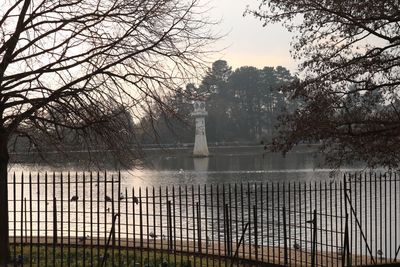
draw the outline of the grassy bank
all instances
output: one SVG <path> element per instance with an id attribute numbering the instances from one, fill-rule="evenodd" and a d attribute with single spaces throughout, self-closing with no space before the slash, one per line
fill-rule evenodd
<path id="1" fill-rule="evenodd" d="M 11 249 L 11 257 L 14 259 L 17 266 L 52 266 L 56 267 L 63 266 L 72 266 L 76 267 L 91 266 L 101 266 L 108 267 L 112 266 L 147 267 L 181 267 L 204 266 L 217 266 L 219 267 L 232 266 L 228 260 L 219 260 L 215 258 L 207 258 L 201 255 L 190 255 L 179 253 L 169 253 L 157 251 L 148 251 L 136 249 L 127 249 L 123 248 L 119 251 L 118 249 L 112 250 L 110 247 L 107 251 L 103 248 L 78 246 L 78 247 L 57 246 L 57 247 L 38 245 L 33 246 L 17 246 L 14 251 L 13 246 Z M 8 266 L 14 266 L 13 263 Z"/>

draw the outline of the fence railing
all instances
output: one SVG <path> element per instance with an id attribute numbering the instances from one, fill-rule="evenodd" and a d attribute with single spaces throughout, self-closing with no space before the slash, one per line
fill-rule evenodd
<path id="1" fill-rule="evenodd" d="M 121 174 L 93 173 L 51 173 L 53 174 L 12 176 L 9 182 L 9 221 L 11 252 L 15 265 L 42 266 L 239 266 L 270 264 L 293 266 L 357 266 L 397 261 L 400 248 L 400 195 L 397 191 L 400 186 L 400 179 L 394 174 L 381 175 L 367 174 L 347 175 L 344 179 L 309 183 L 305 182 L 207 185 L 134 188 L 123 188 Z"/>

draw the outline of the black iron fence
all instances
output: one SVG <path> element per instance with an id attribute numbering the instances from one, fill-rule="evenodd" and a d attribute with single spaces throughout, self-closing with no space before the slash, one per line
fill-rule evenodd
<path id="1" fill-rule="evenodd" d="M 371 174 L 347 175 L 344 179 L 318 182 L 235 184 L 131 188 L 123 188 L 121 175 L 102 173 L 52 173 L 13 177 L 9 181 L 9 219 L 11 254 L 15 266 L 216 266 L 259 266 L 267 264 L 298 266 L 358 266 L 392 262 L 397 260 L 400 249 L 400 194 L 396 191 L 400 186 L 400 179 L 394 174 L 379 175 Z"/>

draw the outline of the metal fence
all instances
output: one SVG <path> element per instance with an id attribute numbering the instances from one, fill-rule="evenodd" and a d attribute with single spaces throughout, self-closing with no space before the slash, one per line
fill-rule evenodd
<path id="1" fill-rule="evenodd" d="M 9 181 L 9 220 L 11 251 L 15 266 L 195 266 L 264 266 L 268 264 L 295 266 L 359 266 L 396 261 L 400 248 L 400 207 L 397 203 L 400 199 L 400 195 L 397 190 L 400 186 L 400 179 L 395 175 L 358 174 L 345 176 L 344 179 L 318 182 L 235 184 L 130 188 L 123 188 L 121 175 L 102 173 L 52 173 L 13 177 Z"/>

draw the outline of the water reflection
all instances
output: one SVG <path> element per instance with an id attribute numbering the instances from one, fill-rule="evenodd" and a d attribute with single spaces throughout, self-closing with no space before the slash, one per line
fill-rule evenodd
<path id="1" fill-rule="evenodd" d="M 321 157 L 308 150 L 299 150 L 289 153 L 285 157 L 277 153 L 265 153 L 261 147 L 240 147 L 210 148 L 211 156 L 207 158 L 192 158 L 190 149 L 171 150 L 167 151 L 154 149 L 146 151 L 146 157 L 139 165 L 135 164 L 128 168 L 122 168 L 113 162 L 108 161 L 96 165 L 92 165 L 74 162 L 69 162 L 53 166 L 44 164 L 14 164 L 10 171 L 20 172 L 69 171 L 73 172 L 94 171 L 98 170 L 113 173 L 122 170 L 123 183 L 125 187 L 178 185 L 185 184 L 212 184 L 281 181 L 305 181 L 324 180 L 332 178 L 332 170 L 323 165 Z M 352 171 L 359 170 L 358 165 L 346 166 L 345 171 Z M 338 174 L 336 172 L 336 177 L 341 178 Z"/>
<path id="2" fill-rule="evenodd" d="M 209 167 L 209 159 L 208 157 L 206 158 L 193 158 L 194 166 L 194 171 L 197 172 L 207 172 Z"/>

